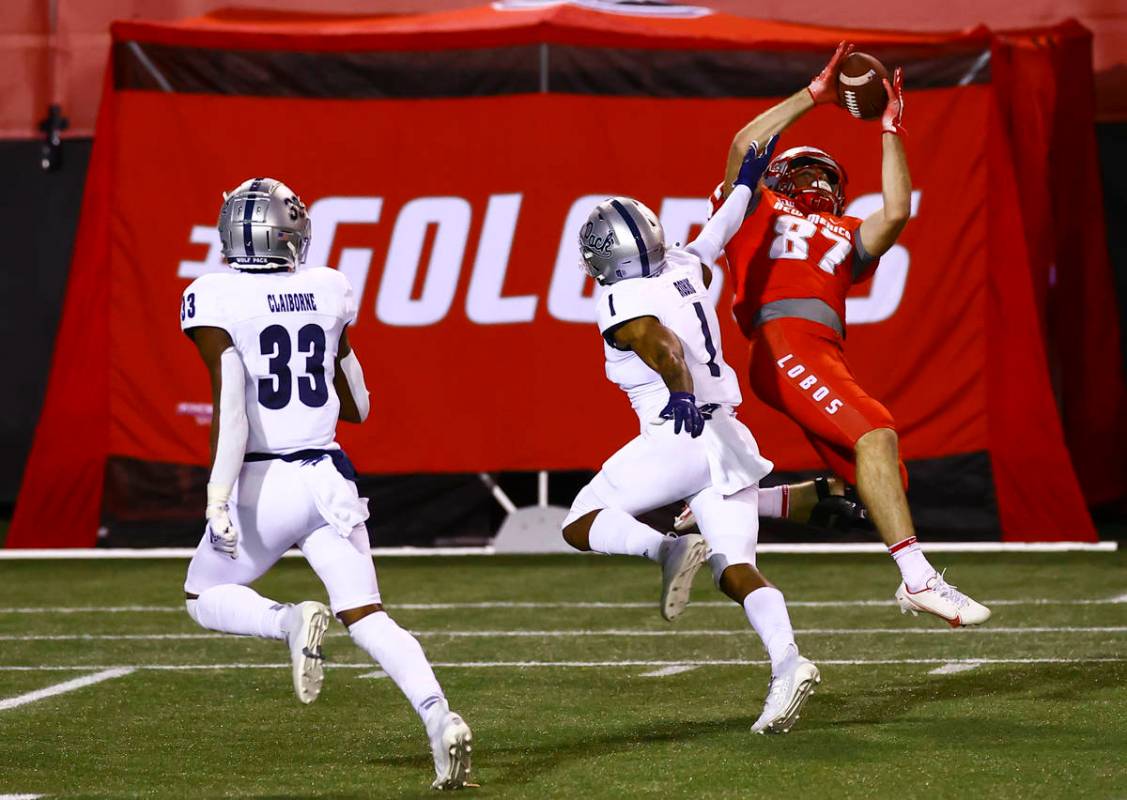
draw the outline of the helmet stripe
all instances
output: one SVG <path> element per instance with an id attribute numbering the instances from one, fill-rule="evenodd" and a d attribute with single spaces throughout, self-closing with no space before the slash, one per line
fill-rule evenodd
<path id="1" fill-rule="evenodd" d="M 615 209 L 623 218 L 634 239 L 640 255 L 641 265 L 642 277 L 648 277 L 650 273 L 648 252 L 647 254 L 642 234 L 636 223 L 627 210 L 617 199 L 610 199 L 611 204 Z"/>
<path id="2" fill-rule="evenodd" d="M 245 253 L 248 256 L 255 256 L 253 240 L 253 228 L 250 222 L 252 219 L 255 206 L 255 202 L 252 197 L 248 197 L 244 199 L 243 230 L 243 234 Z M 252 183 L 248 190 L 248 194 L 258 191 L 263 179 L 257 177 Z"/>

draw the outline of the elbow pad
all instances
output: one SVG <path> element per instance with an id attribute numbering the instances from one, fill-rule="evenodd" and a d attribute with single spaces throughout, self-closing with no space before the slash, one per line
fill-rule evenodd
<path id="1" fill-rule="evenodd" d="M 234 348 L 229 348 L 221 354 L 221 375 L 219 425 L 215 457 L 209 484 L 209 505 L 214 494 L 216 498 L 228 496 L 242 468 L 248 434 L 248 423 L 245 405 L 245 370 L 241 359 Z"/>
<path id="2" fill-rule="evenodd" d="M 340 362 L 340 366 L 349 388 L 353 400 L 359 413 L 361 423 L 368 417 L 370 409 L 370 397 L 364 381 L 363 371 L 354 350 L 351 350 Z"/>

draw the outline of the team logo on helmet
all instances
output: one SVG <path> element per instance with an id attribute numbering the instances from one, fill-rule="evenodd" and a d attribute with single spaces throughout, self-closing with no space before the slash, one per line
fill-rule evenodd
<path id="1" fill-rule="evenodd" d="M 582 267 L 601 284 L 606 285 L 625 279 L 655 275 L 663 269 L 665 252 L 664 233 L 659 220 L 645 205 L 630 197 L 621 196 L 609 198 L 595 207 L 580 228 L 578 238 Z"/>
<path id="2" fill-rule="evenodd" d="M 589 221 L 585 224 L 581 234 L 581 240 L 583 246 L 594 253 L 604 257 L 610 255 L 612 248 L 616 243 L 613 229 L 608 229 L 603 237 L 595 234 L 594 229 L 595 225 L 594 221 Z"/>

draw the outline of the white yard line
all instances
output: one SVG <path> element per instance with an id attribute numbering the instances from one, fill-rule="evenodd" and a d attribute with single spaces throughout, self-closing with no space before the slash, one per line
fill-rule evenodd
<path id="1" fill-rule="evenodd" d="M 537 602 L 533 601 L 485 601 L 453 603 L 392 603 L 387 606 L 390 611 L 408 610 L 417 611 L 534 609 L 606 609 L 656 608 L 656 601 L 630 601 L 624 602 L 582 601 Z M 0 615 L 36 614 L 121 613 L 186 613 L 184 605 L 159 606 L 149 605 L 130 605 L 126 606 L 86 606 L 0 607 Z M 1044 598 L 990 599 L 982 601 L 986 606 L 1056 606 L 1127 604 L 1127 593 L 1108 598 L 1092 598 L 1070 599 Z M 818 600 L 787 600 L 787 606 L 793 608 L 840 608 L 893 607 L 897 604 L 892 599 Z M 698 601 L 691 604 L 695 608 L 731 608 L 735 605 L 730 601 Z"/>
<path id="2" fill-rule="evenodd" d="M 767 660 L 731 659 L 712 659 L 690 660 L 536 661 L 500 661 L 434 662 L 433 667 L 443 669 L 546 668 L 654 668 L 676 666 L 744 666 L 769 664 Z M 1047 657 L 1043 658 L 974 658 L 960 659 L 938 658 L 900 659 L 821 659 L 816 662 L 819 666 L 901 666 L 963 664 L 984 665 L 1091 664 L 1127 663 L 1127 657 L 1107 657 L 1075 658 Z M 282 663 L 248 663 L 133 665 L 105 666 L 16 665 L 0 666 L 0 672 L 77 671 L 95 670 L 164 671 L 254 670 L 293 669 L 289 661 Z M 330 662 L 326 663 L 326 668 L 348 670 L 372 670 L 373 663 Z"/>
<path id="3" fill-rule="evenodd" d="M 754 635 L 750 628 L 734 629 L 673 629 L 651 630 L 627 629 L 561 629 L 539 630 L 520 629 L 500 630 L 412 630 L 412 634 L 418 637 L 475 638 L 570 638 L 593 637 L 647 638 L 656 637 L 740 637 Z M 1012 635 L 1058 633 L 1072 634 L 1095 633 L 1127 633 L 1127 626 L 1059 627 L 1031 627 L 987 627 L 951 629 L 947 627 L 881 628 L 825 628 L 795 629 L 795 634 L 809 636 L 896 635 L 950 635 L 991 634 Z M 219 633 L 179 633 L 155 634 L 11 634 L 0 635 L 0 641 L 131 641 L 204 640 L 245 638 Z M 341 638 L 349 636 L 345 631 L 333 631 L 327 636 Z"/>
<path id="4" fill-rule="evenodd" d="M 0 794 L 0 800 L 36 800 L 39 798 L 46 797 L 46 795 L 38 794 Z"/>
<path id="5" fill-rule="evenodd" d="M 62 548 L 58 549 L 0 549 L 0 560 L 24 560 L 47 559 L 53 560 L 126 559 L 186 559 L 195 554 L 195 548 Z M 926 552 L 1017 553 L 1067 552 L 1076 551 L 1101 552 L 1116 552 L 1118 543 L 1114 541 L 1094 542 L 937 542 L 925 544 Z M 775 543 L 759 544 L 757 552 L 763 554 L 882 554 L 887 552 L 885 545 L 877 542 L 859 543 Z M 374 557 L 431 556 L 486 556 L 495 554 L 493 546 L 476 547 L 416 547 L 372 548 L 371 552 Z M 302 557 L 298 549 L 285 552 L 284 557 Z M 562 552 L 553 554 L 538 553 L 526 555 L 569 555 L 580 557 L 577 553 Z M 516 552 L 505 555 L 523 555 Z"/>
<path id="6" fill-rule="evenodd" d="M 125 676 L 135 671 L 136 667 L 112 667 L 108 668 L 97 668 L 101 671 L 10 698 L 0 700 L 0 711 L 7 710 L 72 691 L 108 680 Z"/>
<path id="7" fill-rule="evenodd" d="M 662 637 L 741 637 L 755 634 L 750 628 L 734 629 L 675 629 L 653 630 L 623 629 L 565 629 L 547 630 L 413 631 L 416 636 L 427 637 L 471 638 L 540 638 L 607 637 L 639 638 Z M 843 636 L 877 634 L 940 635 L 981 634 L 1078 633 L 1118 633 L 1127 632 L 1127 626 L 1108 626 L 1104 627 L 988 627 L 952 629 L 947 627 L 905 628 L 826 628 L 794 629 L 796 635 L 823 636 Z M 27 638 L 14 635 L 14 639 Z"/>
<path id="8" fill-rule="evenodd" d="M 637 677 L 665 677 L 684 673 L 698 669 L 693 665 L 688 665 L 683 664 L 679 665 L 668 666 L 642 673 Z"/>
<path id="9" fill-rule="evenodd" d="M 935 669 L 930 670 L 928 674 L 935 675 L 943 675 L 959 673 L 975 669 L 980 665 L 975 663 L 949 662 Z"/>

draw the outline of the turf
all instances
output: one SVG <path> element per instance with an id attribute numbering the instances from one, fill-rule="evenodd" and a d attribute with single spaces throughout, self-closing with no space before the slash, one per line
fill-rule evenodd
<path id="1" fill-rule="evenodd" d="M 705 574 L 699 575 L 691 608 L 672 626 L 657 615 L 657 573 L 652 564 L 626 559 L 569 556 L 389 559 L 378 565 L 385 601 L 400 623 L 419 634 L 449 697 L 475 729 L 475 795 L 482 798 L 823 796 L 844 797 L 1122 797 L 1127 783 L 1127 625 L 1122 598 L 1127 592 L 1127 559 L 1121 554 L 944 555 L 949 578 L 987 600 L 1001 600 L 989 625 L 978 631 L 947 631 L 935 620 L 900 616 L 893 604 L 805 605 L 889 599 L 897 579 L 885 556 L 764 556 L 760 565 L 787 593 L 800 645 L 822 667 L 823 683 L 790 736 L 751 736 L 769 676 L 761 648 L 735 604 L 721 602 Z M 62 797 L 428 797 L 430 758 L 417 719 L 389 680 L 364 676 L 375 669 L 337 626 L 325 643 L 330 666 L 321 700 L 305 708 L 293 698 L 280 644 L 232 637 L 176 639 L 25 638 L 204 633 L 181 610 L 182 561 L 0 562 L 0 701 L 113 666 L 140 667 L 131 674 L 0 712 L 0 793 L 37 793 Z M 280 601 L 324 596 L 304 562 L 289 558 L 258 584 L 259 591 Z M 553 607 L 412 608 L 440 603 L 555 603 Z M 970 659 L 1004 660 L 945 675 L 932 670 Z M 31 613 L 25 609 L 108 607 L 144 610 Z M 679 662 L 693 669 L 657 678 L 643 675 Z M 154 670 L 159 665 L 232 665 L 223 668 Z"/>

